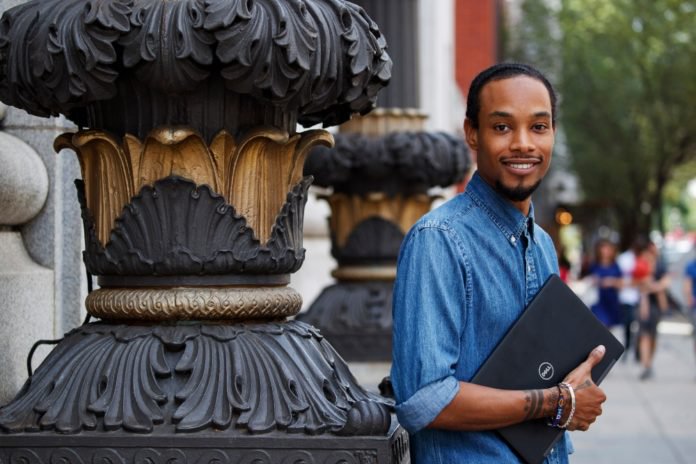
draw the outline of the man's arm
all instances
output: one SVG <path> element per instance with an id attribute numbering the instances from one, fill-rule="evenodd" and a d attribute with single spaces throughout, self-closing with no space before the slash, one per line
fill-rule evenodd
<path id="1" fill-rule="evenodd" d="M 491 430 L 519 423 L 527 420 L 553 417 L 558 400 L 558 388 L 554 387 L 546 389 L 519 391 L 500 390 L 464 382 L 459 382 L 459 390 L 454 398 L 427 427 L 431 428 L 470 431 Z M 594 349 L 585 361 L 569 374 L 564 381 L 570 384 L 575 391 L 576 401 L 576 409 L 572 420 L 568 427 L 569 430 L 587 430 L 602 412 L 601 404 L 606 400 L 606 394 L 591 380 L 591 369 L 602 360 L 605 352 L 604 346 L 600 346 Z M 566 408 L 563 420 L 568 416 L 570 408 Z"/>

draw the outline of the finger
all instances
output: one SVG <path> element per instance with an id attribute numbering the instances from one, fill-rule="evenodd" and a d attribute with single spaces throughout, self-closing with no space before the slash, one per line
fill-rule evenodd
<path id="1" fill-rule="evenodd" d="M 603 345 L 599 345 L 589 353 L 586 363 L 588 363 L 591 368 L 599 364 L 605 355 L 606 349 Z"/>

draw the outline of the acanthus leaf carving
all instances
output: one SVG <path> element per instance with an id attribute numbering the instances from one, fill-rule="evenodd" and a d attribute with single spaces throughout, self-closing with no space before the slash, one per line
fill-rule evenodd
<path id="1" fill-rule="evenodd" d="M 151 432 L 155 425 L 163 422 L 164 418 L 160 405 L 167 401 L 167 396 L 160 386 L 157 377 L 169 376 L 171 372 L 164 357 L 163 347 L 158 339 L 150 337 L 140 337 L 127 344 L 117 344 L 111 352 L 109 363 L 105 365 L 100 379 L 98 399 L 90 404 L 89 409 L 103 415 L 105 430 L 116 430 L 120 428 L 130 431 L 144 433 Z"/>
<path id="2" fill-rule="evenodd" d="M 131 158 L 121 147 L 116 138 L 107 133 L 92 131 L 86 131 L 78 134 L 66 133 L 55 139 L 54 146 L 56 151 L 63 149 L 72 149 L 77 153 L 84 181 L 84 201 L 95 222 L 95 231 L 101 243 L 105 244 L 108 240 L 108 235 L 124 205 L 128 204 L 134 193 L 134 171 Z"/>
<path id="3" fill-rule="evenodd" d="M 322 122 L 330 126 L 345 121 L 355 112 L 366 113 L 373 108 L 377 91 L 387 84 L 391 76 L 391 61 L 386 51 L 386 41 L 363 9 L 342 0 L 206 0 L 164 2 L 156 0 L 37 0 L 16 7 L 6 13 L 0 27 L 0 68 L 7 70 L 0 75 L 0 96 L 5 102 L 43 116 L 61 113 L 73 116 L 80 125 L 88 125 L 90 111 L 78 111 L 85 107 L 99 108 L 98 102 L 114 100 L 118 88 L 138 87 L 137 93 L 147 100 L 145 89 L 152 89 L 159 98 L 164 95 L 177 96 L 192 90 L 207 80 L 223 77 L 226 86 L 233 94 L 247 96 L 272 110 L 276 109 L 307 126 Z M 166 124 L 183 122 L 171 120 Z"/>
<path id="4" fill-rule="evenodd" d="M 227 430 L 232 434 L 267 433 L 278 430 L 311 435 L 323 433 L 346 435 L 385 435 L 390 425 L 389 400 L 365 391 L 358 385 L 345 364 L 315 329 L 301 322 L 292 321 L 285 323 L 223 325 L 187 324 L 154 327 L 95 323 L 85 325 L 71 332 L 49 356 L 20 395 L 9 404 L 0 409 L 0 427 L 3 431 L 31 433 L 46 430 L 74 434 L 86 430 L 124 430 L 132 432 L 152 432 L 174 426 L 178 432 L 192 432 L 206 429 Z M 145 450 L 138 462 L 147 462 Z M 176 368 L 172 370 L 167 361 L 170 357 Z M 137 336 L 126 336 L 134 328 Z"/>
<path id="5" fill-rule="evenodd" d="M 140 1 L 134 3 L 131 15 L 132 30 L 118 41 L 124 47 L 123 64 L 128 68 L 138 67 L 136 72 L 142 82 L 165 92 L 177 92 L 189 90 L 209 76 L 210 72 L 205 66 L 213 63 L 213 53 L 210 46 L 216 42 L 211 33 L 203 29 L 205 18 L 203 2 L 197 1 L 162 2 L 146 2 Z M 167 31 L 167 35 L 163 37 L 161 31 Z"/>
<path id="6" fill-rule="evenodd" d="M 109 133 L 93 130 L 59 136 L 54 145 L 57 150 L 67 148 L 75 150 L 80 161 L 85 188 L 85 202 L 95 223 L 95 231 L 102 246 L 107 246 L 117 219 L 136 193 L 162 179 L 172 176 L 181 176 L 220 194 L 240 212 L 258 240 L 265 244 L 271 238 L 272 228 L 290 190 L 302 180 L 302 168 L 309 151 L 316 145 L 332 146 L 333 138 L 327 131 L 310 131 L 290 137 L 287 132 L 271 128 L 253 130 L 238 143 L 225 131 L 220 132 L 209 146 L 194 130 L 177 127 L 163 127 L 152 131 L 143 143 L 131 135 L 126 135 L 122 144 Z"/>
<path id="7" fill-rule="evenodd" d="M 0 410 L 0 428 L 12 432 L 49 429 L 68 434 L 78 433 L 83 430 L 96 430 L 101 419 L 106 430 L 122 428 L 138 432 L 151 431 L 154 424 L 163 422 L 159 404 L 166 400 L 156 378 L 170 374 L 158 338 L 140 336 L 125 343 L 118 343 L 112 336 L 104 337 L 94 333 L 80 333 L 79 329 L 53 352 L 35 373 L 27 390 L 13 402 Z"/>
<path id="8" fill-rule="evenodd" d="M 443 132 L 395 132 L 378 137 L 355 134 L 339 134 L 335 136 L 335 148 L 316 147 L 310 155 L 305 166 L 305 174 L 315 176 L 315 184 L 326 187 L 333 187 L 335 192 L 364 195 L 374 192 L 384 192 L 390 196 L 426 193 L 429 188 L 436 186 L 448 186 L 460 181 L 471 167 L 471 159 L 463 138 Z"/>

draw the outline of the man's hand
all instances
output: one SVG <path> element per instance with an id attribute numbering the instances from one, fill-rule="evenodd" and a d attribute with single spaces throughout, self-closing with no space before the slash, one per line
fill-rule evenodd
<path id="1" fill-rule="evenodd" d="M 602 412 L 602 404 L 606 399 L 606 394 L 593 381 L 591 377 L 591 369 L 601 361 L 605 353 L 605 347 L 601 344 L 591 352 L 586 360 L 573 370 L 563 381 L 572 385 L 575 392 L 576 404 L 575 412 L 570 424 L 568 426 L 568 430 L 579 430 L 584 431 L 588 430 L 590 426 Z M 571 411 L 567 408 L 566 418 Z"/>

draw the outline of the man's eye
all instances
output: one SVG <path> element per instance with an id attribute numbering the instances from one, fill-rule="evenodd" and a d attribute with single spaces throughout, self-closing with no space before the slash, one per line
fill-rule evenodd
<path id="1" fill-rule="evenodd" d="M 495 131 L 502 132 L 506 131 L 508 128 L 508 126 L 504 124 L 495 124 L 493 127 Z"/>
<path id="2" fill-rule="evenodd" d="M 549 128 L 548 127 L 546 124 L 539 123 L 534 125 L 533 128 L 536 131 L 544 131 Z"/>

